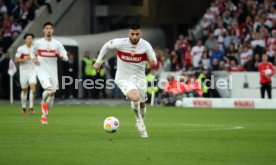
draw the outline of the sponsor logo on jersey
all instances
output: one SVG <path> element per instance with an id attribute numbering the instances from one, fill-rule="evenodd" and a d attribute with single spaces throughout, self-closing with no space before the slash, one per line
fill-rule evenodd
<path id="1" fill-rule="evenodd" d="M 55 50 L 44 50 L 40 49 L 39 51 L 38 49 L 38 55 L 44 57 L 57 57 L 56 52 Z"/>
<path id="2" fill-rule="evenodd" d="M 120 51 L 116 51 L 118 52 L 118 56 L 122 61 L 130 63 L 139 63 L 145 61 L 147 61 L 147 55 L 146 53 L 142 54 L 133 54 L 133 56 L 131 52 L 129 53 Z"/>

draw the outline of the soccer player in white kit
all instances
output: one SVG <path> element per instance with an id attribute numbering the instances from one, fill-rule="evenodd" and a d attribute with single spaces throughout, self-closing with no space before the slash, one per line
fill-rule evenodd
<path id="1" fill-rule="evenodd" d="M 131 107 L 135 113 L 136 122 L 136 126 L 142 138 L 147 138 L 148 136 L 144 122 L 144 118 L 146 111 L 146 104 L 145 106 L 146 99 L 146 95 L 147 85 L 145 73 L 146 62 L 149 61 L 151 66 L 153 67 L 157 65 L 156 55 L 153 49 L 149 43 L 145 39 L 140 38 L 142 33 L 141 29 L 139 24 L 132 24 L 128 32 L 128 38 L 117 38 L 105 43 L 101 50 L 94 67 L 98 71 L 100 68 L 101 62 L 105 54 L 111 49 L 117 49 L 117 70 L 115 80 L 115 82 L 121 90 L 126 97 L 131 100 Z"/>
<path id="2" fill-rule="evenodd" d="M 37 84 L 36 78 L 36 74 L 34 70 L 34 64 L 31 59 L 32 46 L 33 38 L 34 40 L 34 35 L 30 33 L 28 33 L 24 35 L 24 45 L 18 47 L 15 57 L 15 61 L 16 63 L 20 63 L 20 80 L 21 90 L 22 88 L 21 94 L 22 114 L 26 114 L 27 112 L 26 108 L 27 106 L 27 100 L 28 88 L 30 85 L 29 100 L 29 112 L 32 114 L 36 113 L 35 112 L 33 108 L 35 98 L 36 88 L 36 82 Z"/>
<path id="3" fill-rule="evenodd" d="M 54 101 L 54 97 L 55 93 L 58 88 L 58 84 L 57 63 L 57 58 L 60 58 L 65 61 L 68 61 L 68 58 L 67 53 L 63 46 L 61 42 L 57 40 L 52 37 L 54 31 L 54 27 L 52 23 L 50 22 L 46 22 L 43 27 L 44 37 L 35 41 L 34 43 L 32 57 L 35 64 L 35 69 L 38 78 L 44 91 L 42 95 L 41 108 L 42 112 L 41 123 L 43 124 L 47 124 L 48 109 L 52 107 Z"/>

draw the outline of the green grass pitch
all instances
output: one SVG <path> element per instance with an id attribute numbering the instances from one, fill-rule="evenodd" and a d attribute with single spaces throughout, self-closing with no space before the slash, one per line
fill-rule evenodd
<path id="1" fill-rule="evenodd" d="M 147 139 L 140 138 L 135 126 L 134 114 L 128 106 L 65 106 L 57 105 L 49 112 L 48 125 L 40 125 L 40 112 L 39 107 L 36 107 L 37 114 L 33 116 L 29 115 L 24 116 L 20 115 L 20 106 L 0 105 L 0 165 L 74 165 L 78 164 L 83 165 L 163 165 L 171 165 L 188 164 L 197 165 L 201 164 L 216 165 L 223 165 L 227 164 L 240 165 L 248 164 L 249 165 L 271 165 L 276 163 L 276 110 L 253 110 L 231 109 L 206 109 L 202 108 L 194 109 L 156 106 L 152 107 L 148 106 L 148 112 L 146 118 L 146 123 L 150 137 Z M 118 132 L 113 134 L 106 133 L 103 129 L 103 120 L 109 116 L 116 116 L 120 121 L 120 128 Z"/>

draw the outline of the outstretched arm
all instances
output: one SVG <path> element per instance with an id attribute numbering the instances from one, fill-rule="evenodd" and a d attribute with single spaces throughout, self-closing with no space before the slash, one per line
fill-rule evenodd
<path id="1" fill-rule="evenodd" d="M 151 67 L 155 67 L 157 65 L 157 61 L 155 53 L 151 45 L 149 43 L 148 45 L 148 49 L 147 54 L 149 62 L 151 66 Z"/>
<path id="2" fill-rule="evenodd" d="M 100 51 L 99 55 L 94 65 L 94 68 L 98 71 L 100 70 L 101 62 L 103 58 L 108 52 L 109 50 L 114 49 L 118 49 L 119 45 L 119 41 L 118 39 L 114 39 L 112 40 L 111 40 L 104 44 L 101 50 Z"/>
<path id="3" fill-rule="evenodd" d="M 68 61 L 67 51 L 66 51 L 64 47 L 60 42 L 58 46 L 58 51 L 55 53 L 64 61 Z"/>

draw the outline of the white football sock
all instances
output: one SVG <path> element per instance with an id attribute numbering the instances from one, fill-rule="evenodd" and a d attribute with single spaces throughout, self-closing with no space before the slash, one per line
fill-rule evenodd
<path id="1" fill-rule="evenodd" d="M 48 91 L 45 90 L 42 95 L 42 99 L 45 103 L 46 102 L 48 97 L 49 97 L 51 93 L 52 92 Z"/>
<path id="2" fill-rule="evenodd" d="M 144 108 L 140 108 L 141 110 L 141 116 L 144 120 L 144 118 L 146 114 L 147 109 L 146 108 L 146 104 Z"/>
<path id="3" fill-rule="evenodd" d="M 49 96 L 47 99 L 46 104 L 47 104 L 49 109 L 52 108 L 54 101 L 54 96 Z"/>
<path id="4" fill-rule="evenodd" d="M 136 120 L 142 119 L 140 111 L 140 100 L 139 102 L 135 102 L 131 101 L 131 107 L 133 110 L 134 111 Z"/>
<path id="5" fill-rule="evenodd" d="M 26 93 L 22 91 L 21 92 L 21 98 L 22 108 L 26 108 L 27 104 L 27 91 Z"/>
<path id="6" fill-rule="evenodd" d="M 29 108 L 33 108 L 35 97 L 36 92 L 32 90 L 30 90 L 29 99 Z"/>

